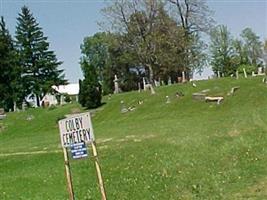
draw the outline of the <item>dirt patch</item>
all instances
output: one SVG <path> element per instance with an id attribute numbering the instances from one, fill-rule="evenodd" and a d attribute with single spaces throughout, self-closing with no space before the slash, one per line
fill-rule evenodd
<path id="1" fill-rule="evenodd" d="M 55 150 L 53 151 L 42 151 L 26 152 L 22 152 L 6 153 L 0 154 L 0 157 L 14 156 L 27 155 L 41 154 L 54 153 L 62 153 L 62 150 Z"/>
<path id="2" fill-rule="evenodd" d="M 71 114 L 77 114 L 82 112 L 80 108 L 72 108 L 71 110 Z"/>
<path id="3" fill-rule="evenodd" d="M 232 137 L 235 137 L 240 135 L 240 131 L 235 129 L 236 130 L 232 130 L 228 132 L 228 135 Z"/>
<path id="4" fill-rule="evenodd" d="M 267 199 L 267 178 L 266 178 L 249 187 L 243 192 L 238 193 L 235 195 L 235 199 Z"/>
<path id="5" fill-rule="evenodd" d="M 98 138 L 97 143 L 101 143 L 99 144 L 104 143 L 114 140 L 113 139 L 113 138 L 108 138 L 104 139 L 99 139 Z"/>

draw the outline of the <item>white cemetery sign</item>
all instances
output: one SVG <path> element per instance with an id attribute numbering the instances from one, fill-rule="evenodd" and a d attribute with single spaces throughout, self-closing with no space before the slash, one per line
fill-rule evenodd
<path id="1" fill-rule="evenodd" d="M 69 116 L 68 118 L 60 120 L 58 123 L 59 123 L 61 141 L 62 147 L 69 147 L 74 144 L 82 142 L 89 143 L 94 141 L 94 137 L 91 119 L 89 111 L 88 113 L 83 113 Z"/>

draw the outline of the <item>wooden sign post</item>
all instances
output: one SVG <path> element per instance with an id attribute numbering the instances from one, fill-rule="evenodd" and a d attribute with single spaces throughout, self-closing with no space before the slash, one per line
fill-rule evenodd
<path id="1" fill-rule="evenodd" d="M 93 142 L 91 143 L 94 159 L 95 165 L 98 179 L 101 195 L 102 196 L 102 200 L 106 200 L 106 195 L 104 185 L 103 179 L 102 178 L 100 166 L 98 162 L 97 152 L 97 148 L 96 147 L 95 142 Z"/>
<path id="2" fill-rule="evenodd" d="M 68 191 L 69 195 L 69 199 L 71 200 L 75 200 L 74 195 L 73 189 L 72 182 L 71 172 L 69 162 L 67 149 L 64 147 L 63 146 L 64 159 L 65 167 L 65 171 L 67 182 Z"/>
<path id="3" fill-rule="evenodd" d="M 69 200 L 73 200 L 75 199 L 73 190 L 72 181 L 67 148 L 71 146 L 72 150 L 73 158 L 81 158 L 87 156 L 87 152 L 85 144 L 91 144 L 93 153 L 96 170 L 101 194 L 102 200 L 106 200 L 106 195 L 104 187 L 104 182 L 102 178 L 101 171 L 97 155 L 97 149 L 95 143 L 90 113 L 86 113 L 77 114 L 69 116 L 65 119 L 63 119 L 58 122 L 60 131 L 61 143 L 63 148 L 65 167 L 66 176 L 69 195 Z"/>

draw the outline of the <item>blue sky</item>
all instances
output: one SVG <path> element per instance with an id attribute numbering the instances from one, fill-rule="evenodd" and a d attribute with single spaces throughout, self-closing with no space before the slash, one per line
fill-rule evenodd
<path id="1" fill-rule="evenodd" d="M 96 22 L 102 19 L 100 11 L 105 5 L 105 1 L 101 0 L 16 0 L 0 0 L 0 15 L 3 15 L 6 21 L 8 27 L 12 35 L 13 35 L 15 31 L 16 21 L 20 8 L 24 5 L 28 6 L 43 29 L 46 36 L 48 36 L 51 47 L 56 52 L 58 59 L 64 62 L 61 67 L 65 70 L 66 78 L 71 82 L 77 82 L 79 78 L 82 78 L 82 73 L 79 66 L 80 50 L 80 46 L 84 37 L 92 35 L 100 30 Z M 243 29 L 250 26 L 262 39 L 267 39 L 267 0 L 209 0 L 208 4 L 214 12 L 214 17 L 217 23 L 227 25 L 233 35 L 238 36 Z"/>

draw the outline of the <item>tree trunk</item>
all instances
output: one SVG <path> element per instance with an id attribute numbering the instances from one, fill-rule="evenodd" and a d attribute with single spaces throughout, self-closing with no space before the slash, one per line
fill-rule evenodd
<path id="1" fill-rule="evenodd" d="M 148 64 L 147 67 L 149 70 L 149 81 L 151 85 L 154 85 L 154 73 L 151 65 Z"/>
<path id="2" fill-rule="evenodd" d="M 150 87 L 151 94 L 155 94 L 154 85 L 154 73 L 151 65 L 148 64 L 147 66 L 149 70 L 149 81 L 151 86 Z"/>

